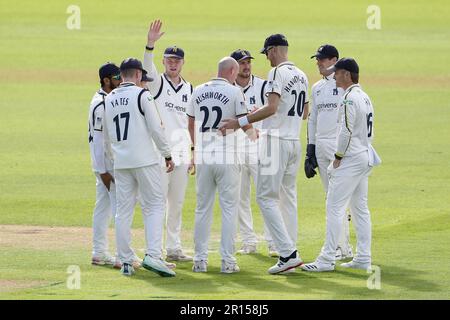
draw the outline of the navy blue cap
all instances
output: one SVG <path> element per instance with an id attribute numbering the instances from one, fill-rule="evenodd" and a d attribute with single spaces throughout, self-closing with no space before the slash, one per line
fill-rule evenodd
<path id="1" fill-rule="evenodd" d="M 317 51 L 315 55 L 311 56 L 311 58 L 319 58 L 317 59 L 331 58 L 335 57 L 339 59 L 339 54 L 337 49 L 333 45 L 325 44 L 321 46 L 320 46 Z"/>
<path id="2" fill-rule="evenodd" d="M 142 82 L 149 82 L 155 80 L 152 78 L 148 77 L 147 71 L 143 70 L 142 73 L 141 83 Z"/>
<path id="3" fill-rule="evenodd" d="M 234 51 L 229 55 L 238 62 L 245 59 L 254 59 L 251 55 L 251 53 L 247 50 L 238 49 Z"/>
<path id="4" fill-rule="evenodd" d="M 106 77 L 108 77 L 120 75 L 120 70 L 118 66 L 111 62 L 108 62 L 104 64 L 99 68 L 99 76 L 100 80 L 101 80 Z"/>
<path id="5" fill-rule="evenodd" d="M 264 46 L 264 48 L 260 50 L 260 53 L 264 54 L 266 53 L 268 48 L 270 47 L 279 46 L 288 46 L 288 42 L 286 37 L 282 34 L 273 34 L 265 39 Z"/>
<path id="6" fill-rule="evenodd" d="M 164 57 L 167 58 L 172 57 L 182 59 L 184 59 L 184 53 L 183 49 L 180 48 L 175 46 L 173 46 L 166 48 L 166 50 L 164 52 Z"/>
<path id="7" fill-rule="evenodd" d="M 123 60 L 120 66 L 120 69 L 121 71 L 129 69 L 139 69 L 137 70 L 145 71 L 143 68 L 141 61 L 135 58 L 128 58 L 124 60 Z"/>
<path id="8" fill-rule="evenodd" d="M 350 72 L 359 74 L 359 67 L 356 61 L 352 58 L 342 58 L 336 62 L 336 64 L 328 68 L 327 70 L 335 72 L 337 69 L 342 69 Z"/>

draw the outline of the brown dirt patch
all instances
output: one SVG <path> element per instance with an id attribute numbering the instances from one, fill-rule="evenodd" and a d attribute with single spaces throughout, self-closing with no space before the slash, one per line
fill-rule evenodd
<path id="1" fill-rule="evenodd" d="M 4 249 L 11 248 L 21 248 L 41 250 L 85 250 L 90 251 L 92 247 L 92 229 L 88 227 L 61 227 L 39 226 L 17 225 L 0 225 L 0 248 Z M 145 235 L 143 229 L 132 229 L 133 246 L 139 255 L 143 253 L 145 246 Z M 182 243 L 187 253 L 193 253 L 193 233 L 184 229 L 182 232 Z M 220 234 L 211 233 L 210 242 L 210 250 L 217 250 L 220 240 Z M 114 231 L 111 227 L 108 233 L 111 252 L 115 247 L 115 242 Z"/>
<path id="2" fill-rule="evenodd" d="M 43 281 L 18 280 L 10 280 L 0 279 L 0 293 L 10 292 L 16 290 L 31 288 L 39 286 L 44 285 L 47 283 Z"/>
<path id="3" fill-rule="evenodd" d="M 76 249 L 85 248 L 90 251 L 92 243 L 92 229 L 85 227 L 60 227 L 38 226 L 16 225 L 0 225 L 0 247 L 5 248 L 23 248 L 43 250 L 62 249 Z M 137 229 L 132 231 L 134 239 L 138 240 L 136 244 L 140 244 L 140 239 L 144 239 L 144 234 L 142 229 Z M 114 245 L 114 233 L 111 228 L 109 235 L 110 244 Z"/>

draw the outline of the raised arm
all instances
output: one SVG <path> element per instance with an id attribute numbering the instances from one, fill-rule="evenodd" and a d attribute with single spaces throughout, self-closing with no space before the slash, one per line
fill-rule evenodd
<path id="1" fill-rule="evenodd" d="M 156 95 L 161 85 L 161 78 L 159 73 L 154 62 L 154 56 L 153 51 L 156 43 L 161 37 L 165 33 L 160 31 L 161 29 L 162 23 L 159 19 L 151 22 L 148 32 L 147 39 L 147 43 L 146 48 L 144 53 L 143 66 L 147 72 L 149 76 L 155 80 L 147 83 L 147 86 L 150 91 L 152 95 Z"/>

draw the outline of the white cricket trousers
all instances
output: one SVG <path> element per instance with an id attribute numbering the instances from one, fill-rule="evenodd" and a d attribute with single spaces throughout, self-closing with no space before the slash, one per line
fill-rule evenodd
<path id="1" fill-rule="evenodd" d="M 296 249 L 298 227 L 297 204 L 297 191 L 296 180 L 301 153 L 300 141 L 296 140 L 285 140 L 270 136 L 263 136 L 260 146 L 260 163 L 258 169 L 256 198 L 264 219 L 266 225 L 273 239 L 276 248 L 282 257 L 290 256 Z"/>
<path id="2" fill-rule="evenodd" d="M 238 225 L 243 245 L 244 244 L 256 244 L 258 241 L 257 236 L 254 230 L 253 225 L 253 221 L 251 205 L 251 179 L 253 178 L 254 183 L 256 187 L 258 164 L 242 164 L 241 167 L 241 174 L 240 197 L 238 212 Z M 264 237 L 270 246 L 273 241 L 269 231 L 264 222 Z"/>
<path id="3" fill-rule="evenodd" d="M 353 260 L 362 263 L 371 263 L 371 218 L 367 203 L 368 197 L 368 177 L 372 169 L 368 164 L 368 152 L 364 152 L 354 156 L 343 158 L 339 167 L 335 169 L 330 165 L 328 170 L 329 178 L 329 183 L 326 206 L 327 212 L 326 239 L 325 243 L 317 260 L 327 263 L 335 263 L 335 252 L 338 245 L 338 240 L 343 227 L 342 221 L 348 205 L 351 211 L 357 239 L 357 250 Z"/>
<path id="4" fill-rule="evenodd" d="M 181 242 L 182 211 L 186 188 L 188 183 L 188 169 L 189 165 L 185 164 L 177 165 L 171 173 L 167 173 L 167 168 L 162 166 L 162 183 L 164 198 L 167 199 L 166 204 L 166 239 L 165 246 L 167 251 L 174 251 L 182 249 Z"/>
<path id="5" fill-rule="evenodd" d="M 100 257 L 105 254 L 109 254 L 108 247 L 109 247 L 108 240 L 108 231 L 112 217 L 114 217 L 116 212 L 116 192 L 115 184 L 111 183 L 109 192 L 101 179 L 99 173 L 95 173 L 96 179 L 96 201 L 93 213 L 93 249 L 92 256 L 96 257 Z"/>
<path id="6" fill-rule="evenodd" d="M 316 142 L 316 156 L 318 164 L 319 172 L 326 195 L 328 192 L 329 179 L 327 169 L 330 163 L 334 161 L 334 156 L 336 145 L 336 139 L 318 139 Z M 350 245 L 350 239 L 349 218 L 346 213 L 343 218 L 343 226 L 342 231 L 339 237 L 338 245 L 342 250 L 343 253 L 347 253 L 349 249 Z"/>
<path id="7" fill-rule="evenodd" d="M 139 168 L 125 169 L 116 169 L 115 174 L 117 203 L 116 222 L 116 242 L 119 260 L 123 263 L 128 263 L 132 264 L 135 254 L 131 247 L 131 230 L 137 193 L 140 195 L 139 199 L 141 206 L 145 231 L 146 249 L 146 254 L 155 259 L 161 259 L 161 254 L 163 229 L 165 208 L 165 202 L 161 182 L 161 169 L 159 164 Z"/>
<path id="8" fill-rule="evenodd" d="M 234 243 L 236 230 L 237 214 L 239 198 L 240 164 L 198 164 L 196 170 L 197 204 L 195 214 L 194 244 L 195 250 L 194 261 L 208 260 L 208 246 L 213 218 L 213 212 L 216 190 L 218 190 L 222 221 L 221 228 L 221 232 L 220 253 L 223 260 L 228 263 L 236 263 L 234 255 L 235 250 Z"/>

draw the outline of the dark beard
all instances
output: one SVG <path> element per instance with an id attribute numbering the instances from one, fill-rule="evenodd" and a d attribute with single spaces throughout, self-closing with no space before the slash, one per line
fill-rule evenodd
<path id="1" fill-rule="evenodd" d="M 118 87 L 116 86 L 115 86 L 113 82 L 111 80 L 109 86 L 111 91 L 115 89 L 116 88 Z"/>

